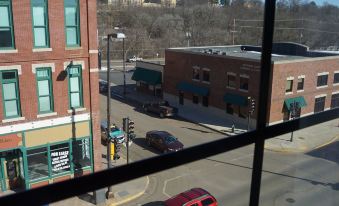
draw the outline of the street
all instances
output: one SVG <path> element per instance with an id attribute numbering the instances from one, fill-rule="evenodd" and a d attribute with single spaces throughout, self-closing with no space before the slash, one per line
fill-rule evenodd
<path id="1" fill-rule="evenodd" d="M 206 189 L 216 197 L 220 205 L 248 205 L 250 190 L 253 155 L 253 145 L 245 147 L 212 157 L 181 166 L 173 169 L 150 175 L 150 183 L 145 193 L 140 197 L 124 205 L 156 205 L 161 201 L 193 187 L 201 187 Z M 319 205 L 325 201 L 312 198 L 315 194 L 321 192 L 326 200 L 326 205 L 332 205 L 339 201 L 338 188 L 339 176 L 336 172 L 338 168 L 338 146 L 336 142 L 326 147 L 306 154 L 298 153 L 293 154 L 265 151 L 262 180 L 261 195 L 261 205 L 288 205 L 292 203 L 296 205 L 313 205 L 316 201 Z M 130 162 L 162 154 L 145 143 L 145 132 L 152 130 L 165 130 L 177 137 L 187 147 L 218 139 L 225 136 L 206 128 L 180 119 L 161 119 L 151 114 L 145 114 L 137 104 L 115 97 L 112 101 L 112 119 L 118 125 L 122 125 L 122 118 L 127 116 L 135 122 L 135 132 L 137 136 L 130 148 Z M 121 86 L 123 81 L 122 71 L 115 71 L 111 73 L 112 81 L 116 86 Z M 101 107 L 102 117 L 106 117 L 106 96 L 101 95 Z M 135 84 L 131 79 L 132 72 L 126 74 L 126 83 L 132 90 Z M 126 151 L 123 147 L 122 154 L 126 158 Z M 323 170 L 328 174 L 325 178 L 322 174 Z M 101 73 L 100 77 L 104 78 L 106 73 Z"/>
<path id="2" fill-rule="evenodd" d="M 123 205 L 156 205 L 161 201 L 193 187 L 201 187 L 207 190 L 216 197 L 220 205 L 248 205 L 250 189 L 253 155 L 253 145 L 245 147 L 212 157 L 181 166 L 173 169 L 150 175 L 150 183 L 145 193 L 140 197 Z M 266 151 L 264 160 L 261 193 L 261 205 L 304 205 L 314 205 L 327 203 L 323 205 L 335 205 L 339 200 L 338 184 L 339 180 L 338 172 L 338 151 L 333 149 L 306 154 L 299 154 L 279 153 Z M 122 126 L 122 118 L 127 116 L 135 122 L 135 132 L 137 136 L 130 148 L 130 162 L 162 154 L 146 145 L 145 138 L 145 132 L 152 130 L 165 130 L 177 137 L 187 147 L 218 139 L 225 136 L 200 126 L 180 119 L 161 119 L 154 115 L 144 113 L 137 104 L 117 98 L 112 98 L 112 119 L 118 126 Z M 106 96 L 100 95 L 102 118 L 106 118 Z M 323 199 L 314 199 L 316 193 L 322 195 Z M 126 151 L 124 147 L 121 154 L 126 158 Z M 326 151 L 331 151 L 332 153 L 325 155 Z M 326 158 L 319 158 L 320 154 Z M 117 71 L 114 76 L 119 76 Z M 326 171 L 326 177 L 322 175 Z"/>

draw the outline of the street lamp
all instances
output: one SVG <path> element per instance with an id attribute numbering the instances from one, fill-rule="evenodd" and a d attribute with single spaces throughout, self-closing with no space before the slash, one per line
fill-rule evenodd
<path id="1" fill-rule="evenodd" d="M 123 94 L 125 97 L 126 93 L 126 77 L 125 60 L 125 45 L 124 40 L 126 37 L 124 33 L 120 32 L 112 34 L 112 37 L 119 40 L 122 40 L 123 46 L 123 54 L 122 58 L 123 68 L 123 79 L 124 77 L 123 85 L 124 83 L 123 90 Z M 116 27 L 115 28 L 116 30 Z"/>
<path id="2" fill-rule="evenodd" d="M 111 96 L 110 77 L 110 39 L 113 38 L 120 39 L 124 39 L 125 37 L 125 35 L 121 33 L 115 33 L 111 34 L 108 34 L 107 37 L 107 88 L 108 86 L 107 95 L 107 126 L 106 130 L 107 140 L 107 160 L 108 168 L 109 170 L 112 166 L 111 153 L 111 138 L 110 133 L 111 123 L 110 119 L 112 118 L 110 117 L 111 111 L 111 106 L 110 102 Z M 108 198 L 113 197 L 112 189 L 111 186 L 108 186 L 108 189 L 106 195 L 107 200 Z"/>

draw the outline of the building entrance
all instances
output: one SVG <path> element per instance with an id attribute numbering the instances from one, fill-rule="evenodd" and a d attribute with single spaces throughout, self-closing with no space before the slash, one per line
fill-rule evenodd
<path id="1" fill-rule="evenodd" d="M 6 151 L 4 152 L 0 152 L 0 179 L 1 191 L 12 190 L 18 190 L 22 188 L 23 188 L 24 183 L 23 185 L 22 164 L 22 154 L 20 150 L 19 149 L 15 149 L 15 150 Z"/>

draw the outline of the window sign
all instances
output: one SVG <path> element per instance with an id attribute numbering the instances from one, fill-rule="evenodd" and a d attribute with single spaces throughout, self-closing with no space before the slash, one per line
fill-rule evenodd
<path id="1" fill-rule="evenodd" d="M 63 143 L 65 144 L 54 145 L 56 146 L 51 146 L 51 150 L 50 154 L 51 158 L 51 169 L 53 174 L 56 174 L 68 171 L 70 171 L 70 159 L 69 144 L 67 143 Z"/>

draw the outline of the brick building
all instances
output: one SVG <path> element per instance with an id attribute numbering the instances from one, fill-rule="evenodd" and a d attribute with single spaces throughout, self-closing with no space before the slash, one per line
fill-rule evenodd
<path id="1" fill-rule="evenodd" d="M 96 4 L 96 0 L 62 0 L 58 1 L 44 0 L 0 0 L 0 144 L 0 191 L 27 189 L 75 177 L 101 169 L 101 155 L 92 152 L 100 146 L 98 80 Z"/>
<path id="2" fill-rule="evenodd" d="M 221 47 L 209 47 L 177 48 L 167 49 L 165 55 L 164 84 L 164 98 L 180 108 L 191 108 L 195 111 L 215 113 L 216 116 L 228 116 L 231 121 L 247 124 L 248 112 L 252 107 L 248 97 L 257 101 L 259 96 L 260 68 L 261 48 L 254 46 L 223 46 Z M 270 93 L 269 123 L 273 124 L 291 119 L 291 113 L 295 112 L 296 116 L 304 116 L 339 106 L 339 54 L 334 52 L 312 51 L 305 46 L 293 43 L 275 43 L 273 47 L 271 84 Z M 254 111 L 251 115 L 251 125 L 254 126 L 257 115 L 256 106 L 254 102 Z"/>

